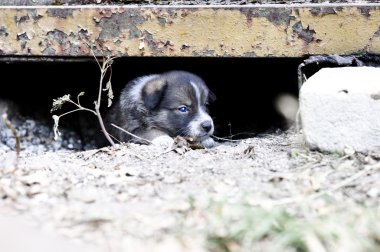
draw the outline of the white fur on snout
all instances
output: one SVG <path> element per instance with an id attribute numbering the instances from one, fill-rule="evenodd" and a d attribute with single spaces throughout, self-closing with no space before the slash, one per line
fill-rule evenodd
<path id="1" fill-rule="evenodd" d="M 188 132 L 190 136 L 198 138 L 203 138 L 213 134 L 214 130 L 213 120 L 212 119 L 208 113 L 203 109 L 201 102 L 200 92 L 198 86 L 192 82 L 190 82 L 195 91 L 197 100 L 198 102 L 198 111 L 197 115 L 189 124 L 188 128 L 189 132 Z M 210 131 L 206 133 L 203 129 L 201 125 L 202 123 L 208 121 L 211 123 L 211 127 Z"/>
<path id="2" fill-rule="evenodd" d="M 205 139 L 200 142 L 201 145 L 207 148 L 211 148 L 215 146 L 216 146 L 216 144 L 214 140 L 210 137 L 209 137 Z"/>
<path id="3" fill-rule="evenodd" d="M 211 118 L 203 109 L 204 108 L 199 107 L 198 110 L 198 114 L 189 124 L 189 134 L 190 136 L 199 137 L 208 136 L 213 134 L 214 129 L 213 122 Z M 206 133 L 203 129 L 201 125 L 201 124 L 206 121 L 208 121 L 211 123 L 211 127 L 210 131 Z"/>
<path id="4" fill-rule="evenodd" d="M 174 139 L 167 135 L 162 135 L 157 137 L 152 140 L 153 145 L 163 148 L 167 149 L 168 148 L 172 147 L 172 146 L 174 143 Z"/>

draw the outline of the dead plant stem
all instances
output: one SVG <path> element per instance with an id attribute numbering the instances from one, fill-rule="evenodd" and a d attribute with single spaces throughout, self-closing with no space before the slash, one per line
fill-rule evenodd
<path id="1" fill-rule="evenodd" d="M 112 123 L 111 122 L 111 126 L 112 126 L 124 132 L 125 133 L 126 133 L 131 136 L 143 141 L 144 141 L 150 144 L 154 144 L 152 142 L 148 140 L 138 136 L 118 126 Z"/>
<path id="2" fill-rule="evenodd" d="M 104 78 L 107 72 L 107 71 L 110 67 L 110 62 L 111 62 L 113 58 L 109 57 L 103 60 L 102 65 L 99 64 L 99 62 L 93 52 L 92 52 L 100 68 L 101 73 L 100 77 L 98 95 L 98 99 L 96 103 L 95 101 L 95 111 L 99 121 L 102 130 L 106 138 L 113 147 L 115 143 L 110 136 L 106 129 L 102 118 L 100 113 L 101 95 L 103 90 L 103 86 Z"/>
<path id="3" fill-rule="evenodd" d="M 98 119 L 102 130 L 104 134 L 107 139 L 111 144 L 113 146 L 115 145 L 114 141 L 111 138 L 106 129 L 104 125 L 104 123 L 99 110 L 99 106 L 96 104 L 95 103 L 95 108 Z"/>

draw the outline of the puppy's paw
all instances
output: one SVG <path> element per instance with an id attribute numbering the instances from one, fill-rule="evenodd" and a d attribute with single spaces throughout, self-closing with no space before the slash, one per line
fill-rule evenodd
<path id="1" fill-rule="evenodd" d="M 157 137 L 152 140 L 153 145 L 156 146 L 167 149 L 168 148 L 172 147 L 174 143 L 174 139 L 167 135 L 162 135 L 158 137 Z"/>
<path id="2" fill-rule="evenodd" d="M 207 138 L 200 142 L 200 144 L 206 148 L 211 148 L 216 146 L 216 142 L 210 137 L 208 138 Z"/>

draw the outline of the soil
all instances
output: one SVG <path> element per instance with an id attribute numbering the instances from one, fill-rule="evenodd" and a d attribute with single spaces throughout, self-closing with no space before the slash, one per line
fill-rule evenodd
<path id="1" fill-rule="evenodd" d="M 57 142 L 53 141 L 52 130 L 39 120 L 14 117 L 12 121 L 19 133 L 22 146 L 18 159 L 14 147 L 15 140 L 8 128 L 0 124 L 1 141 L 0 148 L 0 208 L 3 216 L 16 216 L 35 226 L 35 230 L 47 230 L 51 234 L 58 235 L 66 241 L 75 241 L 87 247 L 96 247 L 93 251 L 205 251 L 208 247 L 210 202 L 242 203 L 249 206 L 271 208 L 280 205 L 302 217 L 305 213 L 298 207 L 299 199 L 314 198 L 309 204 L 320 210 L 323 196 L 329 195 L 328 202 L 335 201 L 350 209 L 352 205 L 360 204 L 369 207 L 378 206 L 380 198 L 380 177 L 376 154 L 361 154 L 350 152 L 339 154 L 325 154 L 306 148 L 299 133 L 294 129 L 274 132 L 243 140 L 219 142 L 218 146 L 210 149 L 192 149 L 179 139 L 172 148 L 166 149 L 146 145 L 126 144 L 84 151 L 72 150 L 80 141 L 74 132 L 63 131 L 62 139 Z M 30 234 L 20 232 L 17 239 L 21 241 Z M 0 232 L 7 228 L 2 225 Z M 255 248 L 260 250 L 260 244 Z M 80 249 L 71 251 L 84 251 Z"/>

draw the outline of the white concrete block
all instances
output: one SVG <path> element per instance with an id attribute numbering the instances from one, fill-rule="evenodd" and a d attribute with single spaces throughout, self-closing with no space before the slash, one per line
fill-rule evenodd
<path id="1" fill-rule="evenodd" d="M 368 67 L 345 67 L 343 68 L 326 68 L 322 69 L 308 79 L 303 85 L 300 91 L 300 112 L 303 131 L 306 141 L 310 147 L 323 151 L 336 152 L 343 152 L 347 149 L 363 152 L 376 151 L 380 150 L 380 68 Z"/>

